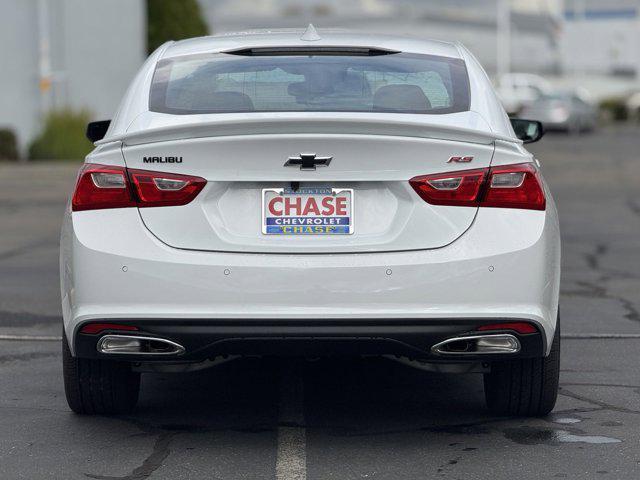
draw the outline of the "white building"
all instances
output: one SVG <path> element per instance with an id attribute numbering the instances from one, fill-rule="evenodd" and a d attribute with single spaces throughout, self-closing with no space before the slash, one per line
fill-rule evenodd
<path id="1" fill-rule="evenodd" d="M 564 19 L 562 42 L 562 61 L 566 73 L 589 75 L 593 74 L 612 75 L 640 78 L 640 0 L 565 0 Z"/>
<path id="2" fill-rule="evenodd" d="M 76 109 L 87 108 L 95 119 L 111 118 L 130 80 L 146 57 L 146 10 L 144 0 L 0 0 L 0 7 L 0 128 L 12 128 L 17 135 L 22 153 L 41 127 L 42 114 L 50 108 L 68 106 Z"/>

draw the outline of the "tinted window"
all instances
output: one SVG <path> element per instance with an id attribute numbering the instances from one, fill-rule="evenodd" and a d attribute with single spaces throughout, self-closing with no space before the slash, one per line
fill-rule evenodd
<path id="1" fill-rule="evenodd" d="M 469 87 L 466 69 L 463 60 L 416 54 L 392 53 L 381 55 L 314 54 L 287 54 L 251 56 L 228 54 L 213 54 L 179 57 L 163 60 L 158 64 L 151 87 L 150 111 L 179 114 L 244 112 L 305 111 L 334 112 L 382 112 L 439 114 L 469 110 Z"/>

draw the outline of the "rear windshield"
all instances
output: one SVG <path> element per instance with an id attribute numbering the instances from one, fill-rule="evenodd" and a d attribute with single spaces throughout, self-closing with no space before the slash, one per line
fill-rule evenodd
<path id="1" fill-rule="evenodd" d="M 217 53 L 170 58 L 159 62 L 153 78 L 150 95 L 150 110 L 163 113 L 182 114 L 253 112 L 378 112 L 440 114 L 469 110 L 469 83 L 464 61 L 445 57 L 402 53 L 391 53 L 371 55 L 341 54 L 305 54 L 245 55 Z"/>

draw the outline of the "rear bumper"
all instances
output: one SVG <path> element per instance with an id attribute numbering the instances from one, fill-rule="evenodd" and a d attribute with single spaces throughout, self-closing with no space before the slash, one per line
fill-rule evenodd
<path id="1" fill-rule="evenodd" d="M 224 355 L 293 356 L 309 357 L 351 355 L 395 355 L 435 362 L 472 362 L 496 360 L 517 357 L 522 358 L 543 356 L 545 352 L 545 337 L 539 333 L 521 335 L 511 331 L 482 332 L 488 335 L 511 334 L 519 340 L 520 348 L 517 353 L 501 354 L 448 353 L 440 354 L 431 350 L 433 346 L 447 339 L 468 337 L 478 333 L 477 328 L 492 321 L 469 319 L 462 321 L 452 321 L 448 319 L 405 319 L 401 322 L 396 321 L 364 319 L 356 320 L 333 320 L 313 319 L 301 321 L 227 320 L 195 320 L 183 319 L 179 321 L 138 319 L 134 322 L 114 322 L 139 327 L 137 332 L 109 330 L 94 334 L 81 333 L 80 328 L 76 330 L 75 339 L 76 355 L 85 358 L 105 358 L 145 362 L 198 362 Z M 170 340 L 184 348 L 184 352 L 172 355 L 147 355 L 100 353 L 97 347 L 99 340 L 110 333 L 132 337 L 139 336 Z"/>
<path id="2" fill-rule="evenodd" d="M 163 244 L 145 228 L 136 209 L 121 209 L 68 213 L 63 224 L 61 244 L 61 274 L 63 315 L 66 334 L 75 355 L 76 328 L 85 322 L 99 320 L 149 321 L 172 328 L 180 325 L 211 328 L 215 337 L 222 325 L 212 325 L 211 321 L 223 321 L 237 328 L 232 335 L 241 335 L 248 322 L 264 322 L 264 336 L 281 336 L 277 323 L 285 320 L 297 332 L 294 337 L 307 336 L 315 342 L 319 335 L 307 335 L 327 322 L 383 321 L 385 330 L 404 332 L 408 319 L 433 327 L 445 322 L 455 333 L 468 330 L 469 322 L 514 319 L 529 321 L 538 325 L 545 338 L 543 344 L 548 347 L 554 334 L 558 303 L 560 246 L 557 218 L 553 203 L 549 197 L 546 212 L 481 208 L 471 228 L 460 238 L 446 247 L 430 250 L 378 253 L 342 254 L 246 254 L 179 250 Z M 367 338 L 380 336 L 381 324 L 375 324 L 373 330 L 362 334 Z M 432 333 L 427 332 L 425 338 L 409 345 L 424 345 L 430 343 Z M 339 332 L 339 337 L 352 335 L 348 330 Z"/>

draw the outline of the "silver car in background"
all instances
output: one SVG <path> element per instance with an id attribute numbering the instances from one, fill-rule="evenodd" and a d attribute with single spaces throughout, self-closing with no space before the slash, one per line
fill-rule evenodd
<path id="1" fill-rule="evenodd" d="M 543 95 L 521 110 L 520 117 L 542 122 L 546 130 L 552 130 L 570 133 L 580 133 L 594 130 L 598 122 L 598 110 L 594 103 L 585 95 L 577 91 L 561 91 Z"/>
<path id="2" fill-rule="evenodd" d="M 507 113 L 511 116 L 519 115 L 522 110 L 533 103 L 541 97 L 554 91 L 552 85 L 545 79 L 538 75 L 526 73 L 509 73 L 499 77 L 496 82 L 496 91 Z"/>

